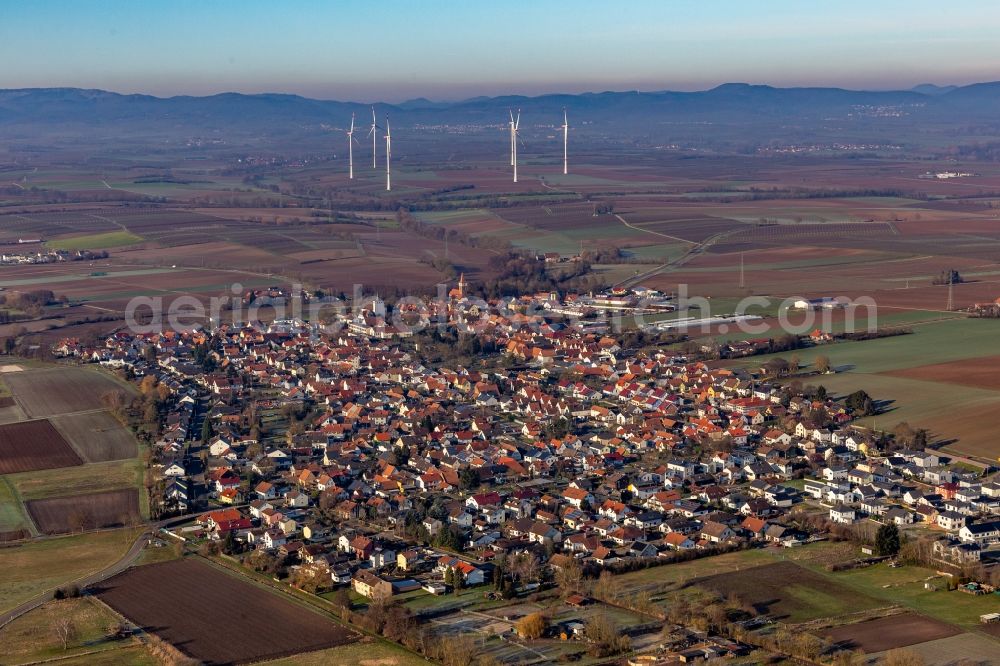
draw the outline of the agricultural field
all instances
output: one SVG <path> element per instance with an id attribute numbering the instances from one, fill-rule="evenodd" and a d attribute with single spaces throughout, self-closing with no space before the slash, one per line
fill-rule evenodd
<path id="1" fill-rule="evenodd" d="M 907 650 L 915 653 L 924 660 L 925 666 L 947 666 L 963 662 L 971 664 L 989 665 L 995 663 L 998 647 L 997 641 L 978 634 L 964 633 L 958 635 L 908 646 Z M 960 655 L 960 662 L 955 661 Z"/>
<path id="2" fill-rule="evenodd" d="M 98 411 L 50 417 L 49 421 L 82 456 L 88 462 L 103 462 L 135 458 L 138 454 L 138 445 L 134 436 L 106 411 Z"/>
<path id="3" fill-rule="evenodd" d="M 93 369 L 25 362 L 0 366 L 18 370 L 3 373 L 7 387 L 25 413 L 53 414 L 48 419 L 18 420 L 0 426 L 0 531 L 7 539 L 42 533 L 50 534 L 133 523 L 149 513 L 146 493 L 139 493 L 143 479 L 138 443 L 131 433 L 103 409 L 100 398 L 102 392 L 110 390 L 131 391 L 129 387 Z"/>
<path id="4" fill-rule="evenodd" d="M 20 405 L 31 419 L 83 411 L 104 409 L 101 400 L 102 395 L 110 391 L 128 391 L 125 385 L 114 380 L 102 373 L 89 368 L 65 367 L 5 374 L 5 380 Z"/>
<path id="5" fill-rule="evenodd" d="M 117 616 L 102 603 L 91 597 L 82 597 L 49 602 L 17 619 L 0 629 L 0 642 L 4 647 L 0 662 L 6 666 L 33 663 L 50 659 L 59 659 L 61 663 L 73 663 L 67 660 L 77 657 L 82 660 L 114 659 L 119 663 L 137 664 L 156 663 L 152 655 L 146 652 L 137 639 L 130 637 L 119 639 L 109 638 L 108 628 L 118 622 Z M 52 629 L 58 620 L 68 620 L 75 630 L 65 646 Z M 133 660 L 133 656 L 144 655 L 149 658 Z"/>
<path id="6" fill-rule="evenodd" d="M 960 318 L 934 320 L 908 324 L 913 334 L 867 341 L 830 344 L 794 351 L 803 366 L 811 366 L 817 356 L 827 356 L 837 374 L 808 377 L 802 381 L 824 385 L 833 395 L 845 395 L 859 389 L 868 392 L 883 408 L 883 413 L 873 419 L 876 427 L 889 430 L 903 420 L 914 426 L 927 428 L 935 439 L 949 442 L 948 450 L 995 459 L 1000 453 L 1000 445 L 990 434 L 991 413 L 1000 407 L 1000 390 L 988 369 L 995 365 L 995 340 L 1000 331 L 1000 322 L 993 320 Z M 757 367 L 767 362 L 768 356 L 759 356 L 737 362 L 742 365 Z M 791 353 L 781 355 L 787 359 Z"/>
<path id="7" fill-rule="evenodd" d="M 136 530 L 115 530 L 38 540 L 0 548 L 0 569 L 5 573 L 0 579 L 0 612 L 9 610 L 43 592 L 50 591 L 105 568 L 119 560 L 130 548 L 137 535 Z"/>
<path id="8" fill-rule="evenodd" d="M 21 536 L 24 530 L 30 531 L 31 527 L 20 501 L 6 477 L 0 476 L 0 542 Z"/>
<path id="9" fill-rule="evenodd" d="M 825 637 L 842 649 L 855 650 L 860 649 L 867 653 L 881 652 L 925 642 L 946 638 L 962 633 L 959 629 L 946 623 L 913 613 L 902 613 L 851 624 L 841 625 L 824 633 Z"/>
<path id="10" fill-rule="evenodd" d="M 358 635 L 322 615 L 204 563 L 191 559 L 183 559 L 131 569 L 104 582 L 95 592 L 100 599 L 133 621 L 195 659 L 216 663 L 258 661 L 328 648 L 357 641 Z"/>
<path id="11" fill-rule="evenodd" d="M 355 642 L 312 652 L 302 653 L 261 663 L 271 666 L 326 666 L 330 664 L 357 664 L 357 666 L 424 666 L 428 663 L 425 659 L 391 643 L 365 636 Z"/>
<path id="12" fill-rule="evenodd" d="M 716 574 L 691 580 L 688 585 L 698 588 L 709 590 L 722 598 L 733 592 L 744 602 L 754 607 L 757 612 L 785 622 L 797 623 L 824 617 L 829 617 L 879 607 L 880 601 L 837 584 L 828 579 L 790 562 L 778 562 L 749 569 Z"/>
<path id="13" fill-rule="evenodd" d="M 78 531 L 133 525 L 141 520 L 137 488 L 126 489 L 26 501 L 26 508 L 38 530 L 45 534 L 60 534 Z"/>
<path id="14" fill-rule="evenodd" d="M 143 475 L 142 462 L 138 459 L 94 463 L 73 467 L 12 474 L 5 477 L 24 501 L 66 496 L 68 492 L 84 494 L 141 487 Z"/>
<path id="15" fill-rule="evenodd" d="M 908 566 L 892 568 L 884 564 L 833 573 L 826 569 L 828 565 L 858 557 L 858 551 L 848 543 L 822 542 L 793 549 L 773 548 L 749 550 L 622 574 L 615 577 L 616 586 L 623 597 L 644 593 L 656 604 L 666 608 L 679 597 L 703 598 L 704 594 L 727 596 L 732 590 L 745 602 L 788 623 L 823 621 L 826 627 L 822 632 L 840 636 L 840 624 L 858 612 L 902 607 L 908 611 L 898 622 L 912 616 L 914 630 L 927 631 L 926 641 L 952 634 L 936 635 L 948 628 L 953 634 L 963 631 L 985 636 L 978 616 L 996 610 L 996 601 L 988 596 L 975 596 L 959 592 L 925 588 L 924 583 L 930 580 L 942 581 L 940 575 L 930 569 Z"/>
<path id="16" fill-rule="evenodd" d="M 69 251 L 86 250 L 97 250 L 115 248 L 132 245 L 144 241 L 141 237 L 127 231 L 112 231 L 103 233 L 72 236 L 61 236 L 50 239 L 45 243 L 49 248 Z"/>
<path id="17" fill-rule="evenodd" d="M 976 596 L 956 591 L 948 591 L 944 589 L 927 589 L 924 584 L 929 581 L 937 582 L 936 587 L 944 588 L 944 580 L 932 569 L 910 566 L 893 569 L 884 564 L 879 564 L 870 567 L 835 573 L 819 572 L 846 587 L 893 604 L 901 605 L 923 615 L 972 632 L 988 632 L 987 628 L 979 622 L 980 615 L 997 611 L 997 600 L 989 595 Z"/>
<path id="18" fill-rule="evenodd" d="M 987 357 L 918 366 L 884 373 L 891 376 L 911 379 L 978 388 L 995 391 L 1000 391 L 1000 356 Z"/>
<path id="19" fill-rule="evenodd" d="M 0 425 L 0 474 L 8 474 L 75 466 L 83 464 L 83 460 L 78 454 L 48 420 L 34 420 Z"/>

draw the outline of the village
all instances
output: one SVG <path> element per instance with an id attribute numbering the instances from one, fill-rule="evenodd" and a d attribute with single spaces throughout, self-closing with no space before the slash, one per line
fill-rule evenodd
<path id="1" fill-rule="evenodd" d="M 584 299 L 538 295 L 508 300 L 515 316 L 492 316 L 472 334 L 456 333 L 472 316 L 462 280 L 437 313 L 447 318 L 446 331 L 414 332 L 389 323 L 388 306 L 376 297 L 367 301 L 338 332 L 326 333 L 318 323 L 292 319 L 143 334 L 120 332 L 89 345 L 70 338 L 56 346 L 56 355 L 111 367 L 159 395 L 165 407 L 149 457 L 151 517 L 191 516 L 161 538 L 237 558 L 247 567 L 315 595 L 350 589 L 350 598 L 362 604 L 423 596 L 445 598 L 479 587 L 487 598 L 510 599 L 542 589 L 558 589 L 572 608 L 592 602 L 582 580 L 754 548 L 790 549 L 830 539 L 857 543 L 859 559 L 893 561 L 904 542 L 929 566 L 948 570 L 988 592 L 1000 581 L 1000 486 L 990 465 L 974 466 L 928 447 L 923 437 L 873 432 L 858 423 L 867 406 L 858 396 L 837 400 L 819 387 L 789 388 L 764 369 L 691 359 L 655 344 L 623 346 L 624 336 L 558 322 L 551 311 L 580 306 Z M 678 660 L 745 654 L 753 647 L 715 634 L 688 635 L 666 654 L 660 641 L 658 656 Z M 460 345 L 474 350 L 475 366 L 428 360 L 428 349 Z M 576 620 L 543 631 L 589 640 L 583 623 Z M 728 356 L 749 356 L 767 341 L 731 342 Z M 646 293 L 615 294 L 616 305 L 631 305 Z M 513 619 L 498 630 L 528 635 Z M 605 646 L 604 655 L 626 651 L 625 647 Z"/>

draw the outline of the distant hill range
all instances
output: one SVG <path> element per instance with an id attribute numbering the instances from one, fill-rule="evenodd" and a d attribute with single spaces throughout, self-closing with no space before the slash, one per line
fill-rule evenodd
<path id="1" fill-rule="evenodd" d="M 560 124 L 562 108 L 569 110 L 572 129 L 589 135 L 642 137 L 648 139 L 689 135 L 677 126 L 714 124 L 730 127 L 756 128 L 750 136 L 772 140 L 785 134 L 808 136 L 819 131 L 832 132 L 839 123 L 849 133 L 855 129 L 905 127 L 927 123 L 954 125 L 983 122 L 988 131 L 1000 121 L 1000 81 L 959 87 L 925 84 L 906 91 L 859 91 L 836 88 L 788 88 L 732 83 L 697 92 L 612 92 L 478 98 L 449 103 L 417 99 L 398 104 L 375 104 L 380 123 L 387 112 L 394 128 L 435 125 L 505 125 L 508 108 L 522 109 L 522 124 L 531 130 Z M 72 88 L 0 89 L 0 132 L 27 138 L 31 130 L 47 129 L 67 133 L 97 126 L 122 132 L 173 133 L 213 130 L 233 133 L 254 132 L 272 135 L 313 132 L 322 128 L 345 127 L 353 111 L 364 128 L 371 113 L 369 104 L 311 99 L 295 95 L 226 93 L 203 97 L 177 96 L 168 98 Z"/>

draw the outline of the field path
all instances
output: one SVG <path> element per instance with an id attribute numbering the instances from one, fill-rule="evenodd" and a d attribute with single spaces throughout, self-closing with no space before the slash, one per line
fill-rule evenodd
<path id="1" fill-rule="evenodd" d="M 655 235 L 661 237 L 690 244 L 693 246 L 699 246 L 698 242 L 689 240 L 636 226 L 628 222 L 619 214 L 613 214 L 622 224 L 631 229 Z M 705 241 L 706 244 L 709 241 Z"/>
<path id="2" fill-rule="evenodd" d="M 102 581 L 124 571 L 136 561 L 152 534 L 152 530 L 146 530 L 138 536 L 126 554 L 116 562 L 106 568 L 60 585 L 60 587 L 75 585 L 81 589 Z M 0 629 L 8 623 L 52 599 L 54 590 L 50 589 L 43 592 L 0 616 Z"/>
<path id="3" fill-rule="evenodd" d="M 75 585 L 82 590 L 87 587 L 103 581 L 124 571 L 134 564 L 141 554 L 143 549 L 158 529 L 189 520 L 192 515 L 185 515 L 167 519 L 147 525 L 146 529 L 138 535 L 128 551 L 116 562 L 103 569 L 62 584 L 57 587 L 64 587 Z M 0 629 L 15 619 L 51 600 L 56 587 L 44 591 L 13 609 L 0 615 Z M 38 537 L 43 540 L 48 537 Z"/>
<path id="4" fill-rule="evenodd" d="M 705 253 L 709 248 L 721 239 L 743 230 L 735 229 L 714 235 L 699 243 L 684 240 L 684 242 L 694 244 L 683 255 L 644 272 L 625 279 L 614 285 L 614 287 L 630 287 L 658 274 L 673 269 L 679 268 L 695 257 Z M 628 224 L 621 216 L 616 215 L 623 223 L 632 228 L 663 236 L 657 232 L 638 228 Z M 670 239 L 675 237 L 666 236 Z"/>

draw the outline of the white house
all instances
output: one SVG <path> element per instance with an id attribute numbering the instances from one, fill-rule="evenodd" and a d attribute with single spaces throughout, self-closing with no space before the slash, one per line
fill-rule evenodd
<path id="1" fill-rule="evenodd" d="M 830 509 L 829 516 L 833 522 L 841 524 L 852 524 L 856 519 L 856 510 L 852 507 L 838 505 Z"/>

